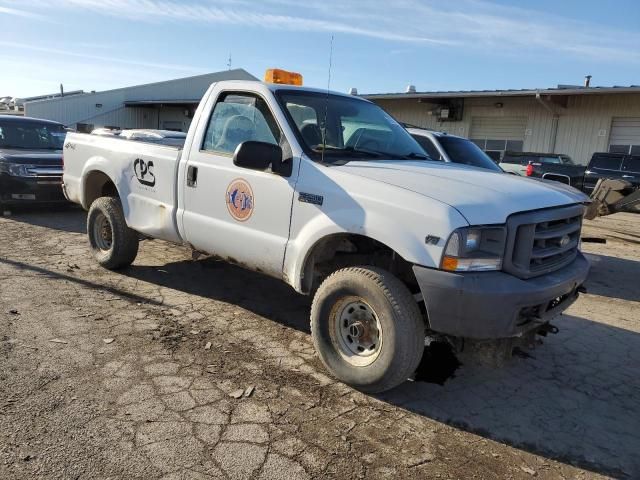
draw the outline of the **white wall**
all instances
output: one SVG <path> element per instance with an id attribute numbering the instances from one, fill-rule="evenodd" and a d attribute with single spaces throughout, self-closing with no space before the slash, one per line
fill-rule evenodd
<path id="1" fill-rule="evenodd" d="M 445 131 L 456 135 L 469 136 L 472 117 L 483 116 L 526 116 L 528 120 L 524 144 L 524 151 L 550 152 L 552 144 L 553 114 L 531 97 L 520 98 L 486 97 L 465 99 L 463 118 L 460 122 L 438 122 L 436 118 L 428 113 L 437 106 L 426 103 L 420 103 L 415 99 L 376 100 L 383 108 L 400 121 L 427 128 Z M 611 124 L 613 117 L 640 117 L 640 94 L 614 94 L 602 95 L 593 94 L 568 97 L 567 109 L 560 109 L 554 152 L 570 155 L 576 162 L 586 164 L 595 151 L 607 151 Z M 496 108 L 496 103 L 503 103 L 503 108 Z"/>

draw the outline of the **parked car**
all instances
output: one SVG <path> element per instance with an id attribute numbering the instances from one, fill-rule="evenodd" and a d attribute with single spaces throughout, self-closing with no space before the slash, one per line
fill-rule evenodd
<path id="1" fill-rule="evenodd" d="M 412 136 L 432 159 L 446 162 L 463 164 L 499 172 L 502 171 L 489 156 L 474 143 L 465 138 L 437 131 L 416 127 L 408 124 L 404 124 L 405 127 Z"/>
<path id="2" fill-rule="evenodd" d="M 63 168 L 62 167 L 62 148 L 67 131 L 63 125 L 56 122 L 26 117 L 0 115 L 0 204 L 5 205 L 24 203 L 49 203 L 66 201 L 61 189 Z"/>
<path id="3" fill-rule="evenodd" d="M 123 138 L 150 143 L 156 143 L 164 145 L 169 145 L 182 147 L 185 142 L 187 134 L 183 132 L 179 132 L 168 130 L 138 129 L 128 129 L 121 132 L 119 136 Z"/>
<path id="4" fill-rule="evenodd" d="M 314 294 L 310 322 L 314 344 L 324 365 L 336 378 L 366 392 L 383 392 L 407 380 L 415 371 L 423 355 L 426 331 L 451 337 L 481 339 L 512 339 L 554 330 L 548 323 L 575 301 L 588 274 L 589 264 L 578 248 L 586 195 L 576 190 L 487 170 L 431 160 L 406 130 L 377 105 L 363 98 L 296 86 L 252 81 L 222 81 L 211 84 L 193 118 L 184 149 L 71 132 L 65 143 L 64 189 L 69 199 L 88 209 L 87 230 L 91 252 L 98 263 L 107 269 L 125 268 L 135 261 L 140 235 L 179 243 L 284 281 L 301 294 Z M 279 72 L 278 78 L 300 83 L 301 76 Z"/>
<path id="5" fill-rule="evenodd" d="M 586 169 L 584 176 L 584 180 L 583 191 L 588 194 L 592 193 L 599 179 L 618 179 L 628 182 L 633 187 L 640 188 L 640 155 L 632 155 L 613 153 L 594 153 Z"/>
<path id="6" fill-rule="evenodd" d="M 571 186 L 578 189 L 582 189 L 582 183 L 586 167 L 573 162 L 569 156 L 561 154 L 538 153 L 532 152 L 514 152 L 506 151 L 499 164 L 502 169 L 508 172 L 535 178 L 541 178 L 560 182 Z"/>

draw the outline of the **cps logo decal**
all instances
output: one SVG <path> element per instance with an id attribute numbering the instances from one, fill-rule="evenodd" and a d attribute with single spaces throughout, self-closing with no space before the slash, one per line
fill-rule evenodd
<path id="1" fill-rule="evenodd" d="M 153 172 L 154 163 L 151 161 L 146 162 L 138 157 L 134 162 L 134 172 L 138 180 L 141 184 L 146 186 L 153 187 L 156 181 L 155 176 Z"/>
<path id="2" fill-rule="evenodd" d="M 237 221 L 244 222 L 250 218 L 254 209 L 254 197 L 253 192 L 249 184 L 244 179 L 236 179 L 231 182 L 226 191 L 226 205 L 231 216 Z"/>

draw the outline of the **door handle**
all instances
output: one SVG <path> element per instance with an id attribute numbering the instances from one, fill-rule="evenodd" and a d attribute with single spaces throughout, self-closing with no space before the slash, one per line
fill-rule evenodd
<path id="1" fill-rule="evenodd" d="M 635 178 L 635 176 L 631 175 L 622 175 L 622 178 Z"/>
<path id="2" fill-rule="evenodd" d="M 187 177 L 187 186 L 195 188 L 196 186 L 197 188 L 197 180 L 198 168 L 194 166 L 188 166 Z"/>

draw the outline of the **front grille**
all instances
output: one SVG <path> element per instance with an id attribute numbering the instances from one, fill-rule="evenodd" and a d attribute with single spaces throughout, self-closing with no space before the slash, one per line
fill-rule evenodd
<path id="1" fill-rule="evenodd" d="M 581 204 L 573 206 L 542 210 L 512 215 L 507 222 L 508 234 L 504 270 L 521 278 L 529 278 L 545 274 L 559 269 L 572 262 L 577 257 L 584 208 Z"/>
<path id="2" fill-rule="evenodd" d="M 27 172 L 31 175 L 35 176 L 39 184 L 57 184 L 62 182 L 63 170 L 61 166 L 57 165 L 51 166 L 32 166 L 27 168 Z"/>

